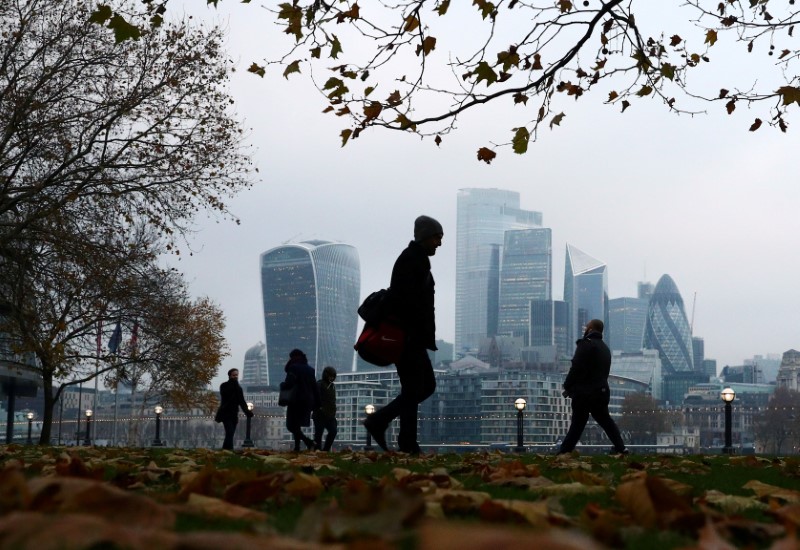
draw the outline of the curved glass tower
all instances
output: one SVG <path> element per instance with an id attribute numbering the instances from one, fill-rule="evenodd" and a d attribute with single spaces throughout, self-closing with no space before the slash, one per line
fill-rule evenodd
<path id="1" fill-rule="evenodd" d="M 291 349 L 298 348 L 305 352 L 311 365 L 321 371 L 324 366 L 333 366 L 342 372 L 351 371 L 354 355 L 353 345 L 357 336 L 357 312 L 360 294 L 360 265 L 357 251 L 353 246 L 325 241 L 313 240 L 279 246 L 262 253 L 260 262 L 269 384 L 276 387 L 284 378 L 284 367 Z"/>
<path id="2" fill-rule="evenodd" d="M 266 356 L 266 345 L 262 341 L 246 350 L 241 376 L 241 385 L 246 386 L 265 386 L 270 384 L 267 367 Z"/>
<path id="3" fill-rule="evenodd" d="M 684 373 L 693 371 L 693 352 L 691 332 L 684 308 L 684 303 L 676 285 L 671 277 L 666 274 L 660 278 L 650 299 L 644 337 L 644 348 L 658 350 L 662 361 L 662 367 L 664 374 Z"/>

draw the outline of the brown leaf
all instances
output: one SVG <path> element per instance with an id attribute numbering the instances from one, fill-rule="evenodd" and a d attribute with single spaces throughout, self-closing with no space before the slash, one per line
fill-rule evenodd
<path id="1" fill-rule="evenodd" d="M 572 531 L 556 530 L 541 532 L 509 528 L 508 526 L 495 526 L 442 523 L 429 523 L 420 527 L 417 545 L 418 550 L 426 550 L 531 549 L 562 550 L 600 550 L 600 546 L 584 535 Z"/>
<path id="2" fill-rule="evenodd" d="M 646 527 L 664 526 L 677 516 L 691 513 L 691 495 L 681 496 L 674 488 L 684 492 L 686 485 L 662 478 L 654 477 L 641 473 L 637 478 L 620 484 L 617 488 L 616 498 L 638 523 Z"/>
<path id="3" fill-rule="evenodd" d="M 9 513 L 13 511 L 18 511 L 26 509 L 29 505 L 31 500 L 31 495 L 24 474 L 17 468 L 6 468 L 0 471 L 0 515 Z"/>
<path id="4" fill-rule="evenodd" d="M 234 483 L 226 488 L 223 496 L 224 500 L 237 505 L 244 506 L 249 506 L 262 503 L 266 500 L 275 496 L 281 492 L 287 483 L 293 479 L 293 474 L 289 471 L 282 471 L 248 480 L 244 480 Z"/>
<path id="5" fill-rule="evenodd" d="M 496 500 L 488 500 L 482 503 L 480 507 L 480 516 L 482 520 L 492 522 L 501 522 L 522 523 L 541 528 L 549 526 L 550 511 L 547 501 L 536 501 L 508 500 L 498 499 Z"/>
<path id="6" fill-rule="evenodd" d="M 261 522 L 266 521 L 268 517 L 265 513 L 242 506 L 235 505 L 220 499 L 196 494 L 191 494 L 184 508 L 178 508 L 181 510 L 188 509 L 189 511 L 213 517 L 248 521 Z"/>
<path id="7" fill-rule="evenodd" d="M 496 156 L 495 152 L 485 147 L 481 147 L 477 153 L 477 157 L 479 161 L 483 161 L 489 165 Z"/>
<path id="8" fill-rule="evenodd" d="M 286 493 L 292 496 L 300 498 L 304 500 L 315 500 L 321 494 L 324 489 L 322 483 L 318 477 L 300 472 L 295 474 L 295 476 L 293 480 L 286 484 L 285 489 Z"/>
<path id="9" fill-rule="evenodd" d="M 753 132 L 757 130 L 761 127 L 762 123 L 762 119 L 756 118 L 752 125 L 750 126 L 749 131 Z"/>
<path id="10" fill-rule="evenodd" d="M 117 522 L 125 525 L 152 528 L 169 528 L 174 524 L 175 514 L 166 507 L 145 496 L 119 489 L 102 482 L 77 478 L 57 477 L 55 478 L 34 478 L 27 483 L 32 497 L 30 509 L 34 511 L 52 513 L 82 513 L 98 516 L 112 522 Z"/>
<path id="11" fill-rule="evenodd" d="M 800 503 L 800 492 L 771 485 L 755 480 L 751 480 L 746 483 L 743 488 L 752 490 L 760 500 L 773 499 L 792 504 Z"/>

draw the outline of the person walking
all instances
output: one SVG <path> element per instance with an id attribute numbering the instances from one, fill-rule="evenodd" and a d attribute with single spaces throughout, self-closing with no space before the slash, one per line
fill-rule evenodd
<path id="1" fill-rule="evenodd" d="M 335 438 L 338 432 L 338 425 L 336 417 L 337 406 L 336 405 L 336 388 L 334 382 L 337 375 L 336 369 L 330 366 L 326 366 L 323 370 L 322 377 L 317 383 L 319 390 L 321 401 L 320 407 L 312 413 L 312 418 L 314 422 L 314 441 L 317 448 L 326 451 L 330 451 Z M 322 443 L 323 431 L 327 431 L 324 447 Z"/>
<path id="2" fill-rule="evenodd" d="M 295 388 L 293 400 L 287 405 L 286 418 L 286 427 L 293 436 L 294 442 L 294 451 L 299 453 L 301 441 L 305 443 L 308 449 L 315 450 L 314 441 L 303 433 L 302 428 L 311 426 L 311 412 L 320 407 L 320 395 L 314 370 L 308 363 L 306 355 L 300 349 L 293 349 L 289 355 L 289 360 L 285 366 L 286 382 L 289 386 Z"/>
<path id="3" fill-rule="evenodd" d="M 569 453 L 574 449 L 584 429 L 590 414 L 603 429 L 612 443 L 617 453 L 628 454 L 619 430 L 609 413 L 610 392 L 608 381 L 611 364 L 611 352 L 603 340 L 604 323 L 600 320 L 594 319 L 587 323 L 583 337 L 577 341 L 571 367 L 563 384 L 564 390 L 563 395 L 572 399 L 572 418 L 568 432 L 560 446 L 558 454 Z"/>
<path id="4" fill-rule="evenodd" d="M 239 373 L 238 369 L 233 368 L 228 371 L 228 380 L 220 385 L 220 405 L 218 415 L 223 425 L 225 434 L 222 449 L 233 450 L 233 441 L 238 422 L 238 410 L 240 407 L 247 417 L 253 417 L 252 411 L 248 410 L 242 389 L 238 382 Z"/>
<path id="5" fill-rule="evenodd" d="M 442 245 L 443 229 L 438 220 L 422 215 L 414 221 L 414 238 L 398 257 L 394 265 L 391 278 L 388 308 L 406 334 L 406 339 L 402 355 L 396 363 L 401 389 L 398 396 L 364 420 L 363 424 L 374 440 L 383 450 L 388 451 L 385 432 L 391 422 L 399 416 L 400 426 L 397 442 L 399 451 L 419 455 L 420 449 L 417 438 L 418 405 L 433 394 L 436 388 L 436 383 L 431 362 L 427 350 L 436 350 L 435 335 L 434 281 L 429 257 L 435 255 L 437 248 Z"/>

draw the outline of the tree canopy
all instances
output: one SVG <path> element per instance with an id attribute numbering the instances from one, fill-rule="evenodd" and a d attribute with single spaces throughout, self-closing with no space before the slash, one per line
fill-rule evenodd
<path id="1" fill-rule="evenodd" d="M 190 301 L 182 275 L 162 265 L 162 254 L 173 249 L 176 239 L 190 232 L 198 212 L 232 218 L 224 201 L 251 184 L 251 168 L 241 123 L 232 115 L 227 83 L 233 65 L 223 49 L 224 32 L 181 21 L 156 25 L 124 0 L 94 12 L 90 3 L 13 0 L 0 4 L 0 317 L 0 327 L 17 359 L 36 358 L 24 365 L 42 376 L 45 406 L 41 441 L 48 442 L 54 402 L 64 385 L 86 381 L 128 365 L 136 365 L 175 406 L 208 406 L 205 388 L 228 349 L 221 334 L 225 323 L 220 309 L 208 300 Z M 137 352 L 111 354 L 100 349 L 118 322 L 143 334 Z M 107 23 L 116 33 L 101 27 L 105 13 L 116 10 Z M 123 40 L 119 28 L 135 33 L 135 40 Z"/>
<path id="2" fill-rule="evenodd" d="M 289 42 L 283 54 L 252 62 L 248 70 L 261 77 L 274 68 L 287 78 L 307 73 L 325 98 L 324 112 L 343 118 L 342 145 L 373 128 L 401 131 L 432 138 L 436 146 L 458 126 L 461 115 L 492 103 L 508 107 L 498 124 L 507 123 L 508 130 L 492 130 L 478 150 L 478 160 L 490 163 L 499 145 L 510 145 L 515 153 L 524 154 L 543 129 L 557 129 L 569 115 L 572 102 L 590 97 L 625 114 L 635 103 L 654 98 L 670 113 L 694 114 L 717 108 L 730 114 L 745 105 L 756 114 L 748 117 L 745 128 L 755 131 L 766 124 L 786 133 L 791 109 L 800 106 L 800 78 L 797 74 L 798 48 L 793 30 L 800 16 L 793 0 L 691 0 L 667 3 L 644 0 L 552 0 L 545 2 L 514 0 L 455 2 L 448 0 L 396 0 L 385 2 L 290 0 L 269 9 Z M 164 8 L 165 3 L 148 3 L 155 12 Z M 253 59 L 260 57 L 254 46 Z"/>

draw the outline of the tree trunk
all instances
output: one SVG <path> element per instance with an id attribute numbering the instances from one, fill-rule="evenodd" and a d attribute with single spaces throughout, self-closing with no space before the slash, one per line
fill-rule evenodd
<path id="1" fill-rule="evenodd" d="M 52 370 L 43 367 L 42 372 L 43 392 L 44 402 L 43 415 L 41 425 L 41 431 L 39 441 L 40 445 L 50 445 L 54 405 Z"/>

